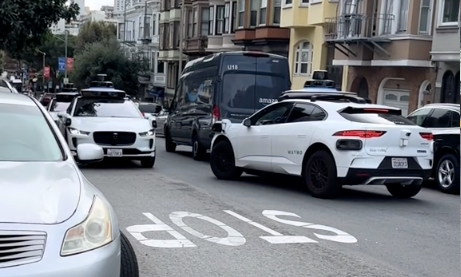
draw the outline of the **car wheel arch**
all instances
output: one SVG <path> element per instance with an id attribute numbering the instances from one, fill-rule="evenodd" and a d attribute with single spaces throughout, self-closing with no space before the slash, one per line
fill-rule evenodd
<path id="1" fill-rule="evenodd" d="M 219 142 L 226 141 L 230 144 L 234 152 L 235 152 L 234 148 L 231 142 L 227 137 L 223 135 L 220 135 L 214 140 L 213 145 L 213 146 L 219 143 Z"/>
<path id="2" fill-rule="evenodd" d="M 309 158 L 313 153 L 321 150 L 325 151 L 331 155 L 333 157 L 334 157 L 333 153 L 331 151 L 328 147 L 328 146 L 323 143 L 319 142 L 317 142 L 309 146 L 304 155 L 302 163 L 302 167 L 301 174 L 304 175 L 304 171 L 308 160 L 309 160 Z"/>

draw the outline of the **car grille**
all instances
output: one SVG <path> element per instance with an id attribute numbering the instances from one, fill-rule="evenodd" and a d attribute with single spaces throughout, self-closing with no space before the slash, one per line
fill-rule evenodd
<path id="1" fill-rule="evenodd" d="M 134 144 L 136 140 L 136 133 L 130 132 L 94 132 L 93 135 L 94 140 L 96 144 L 102 145 L 121 146 L 128 146 Z"/>
<path id="2" fill-rule="evenodd" d="M 42 232 L 22 231 L 0 231 L 0 268 L 16 266 L 37 262 L 41 260 L 44 252 L 46 240 L 46 233 Z"/>

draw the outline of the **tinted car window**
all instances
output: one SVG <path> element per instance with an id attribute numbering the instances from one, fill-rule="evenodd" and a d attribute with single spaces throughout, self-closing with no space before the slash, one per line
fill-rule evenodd
<path id="1" fill-rule="evenodd" d="M 81 98 L 77 101 L 73 116 L 98 117 L 110 117 L 133 118 L 137 118 L 141 117 L 141 114 L 133 103 L 133 102 L 122 99 L 89 99 Z"/>
<path id="2" fill-rule="evenodd" d="M 290 113 L 290 112 L 293 105 L 292 103 L 285 102 L 287 103 L 281 103 L 273 105 L 262 111 L 253 118 L 252 119 L 252 124 L 257 125 L 266 125 L 282 123 L 286 122 L 287 119 Z"/>
<path id="3" fill-rule="evenodd" d="M 344 113 L 340 114 L 346 119 L 354 122 L 365 123 L 381 124 L 392 125 L 416 125 L 414 122 L 400 115 L 389 114 L 383 113 L 356 113 L 352 114 Z"/>
<path id="4" fill-rule="evenodd" d="M 408 119 L 416 124 L 422 127 L 426 119 L 432 110 L 433 109 L 427 109 L 427 108 L 425 109 L 417 110 L 409 116 L 406 118 Z"/>
<path id="5" fill-rule="evenodd" d="M 294 108 L 293 108 L 289 117 L 287 121 L 288 123 L 299 122 L 308 121 L 310 120 L 310 116 L 314 111 L 316 107 L 312 105 L 306 104 L 296 104 Z"/>
<path id="6" fill-rule="evenodd" d="M 430 128 L 447 128 L 451 127 L 452 115 L 454 112 L 451 111 L 446 109 L 434 109 L 433 113 L 427 119 L 425 125 L 425 127 Z"/>
<path id="7" fill-rule="evenodd" d="M 22 106 L 16 105 L 0 104 L 0 128 L 2 131 L 0 138 L 0 161 L 57 161 L 62 159 L 62 154 L 58 143 L 54 135 L 42 113 L 36 106 Z"/>
<path id="8" fill-rule="evenodd" d="M 62 112 L 67 110 L 70 104 L 70 102 L 58 102 L 57 100 L 53 100 L 50 105 L 50 111 L 53 112 Z"/>
<path id="9" fill-rule="evenodd" d="M 159 113 L 162 109 L 163 108 L 159 105 L 147 104 L 142 104 L 142 102 L 139 106 L 140 111 L 144 113 Z"/>
<path id="10" fill-rule="evenodd" d="M 460 114 L 455 112 L 453 112 L 452 118 L 451 127 L 461 127 L 460 124 Z"/>

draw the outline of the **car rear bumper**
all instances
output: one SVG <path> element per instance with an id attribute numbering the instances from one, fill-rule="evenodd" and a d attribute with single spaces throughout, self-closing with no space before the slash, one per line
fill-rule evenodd
<path id="1" fill-rule="evenodd" d="M 420 185 L 430 177 L 432 170 L 430 169 L 370 169 L 350 168 L 346 176 L 339 178 L 341 183 L 348 185 L 383 185 L 387 184 L 396 183 L 412 185 Z"/>
<path id="2" fill-rule="evenodd" d="M 111 243 L 103 247 L 90 251 L 84 253 L 66 257 L 62 257 L 57 254 L 55 255 L 45 255 L 41 261 L 34 263 L 15 267 L 5 268 L 0 268 L 0 276 L 17 277 L 83 277 L 115 277 L 120 275 L 121 257 L 121 251 L 120 236 Z"/>

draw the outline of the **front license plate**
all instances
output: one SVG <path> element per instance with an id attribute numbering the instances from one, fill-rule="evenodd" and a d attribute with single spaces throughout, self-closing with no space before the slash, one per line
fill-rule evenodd
<path id="1" fill-rule="evenodd" d="M 408 167 L 408 163 L 407 158 L 393 158 L 391 159 L 392 163 L 392 168 L 397 169 L 407 169 Z"/>
<path id="2" fill-rule="evenodd" d="M 107 155 L 110 157 L 118 157 L 122 156 L 123 152 L 122 153 L 122 149 L 107 149 Z"/>

